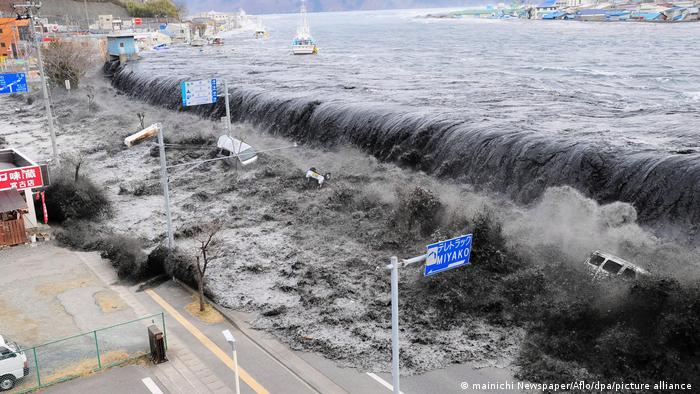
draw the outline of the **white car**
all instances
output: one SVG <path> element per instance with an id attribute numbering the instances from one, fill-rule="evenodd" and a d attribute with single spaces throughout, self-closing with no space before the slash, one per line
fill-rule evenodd
<path id="1" fill-rule="evenodd" d="M 29 374 L 28 364 L 26 355 L 21 350 L 18 345 L 7 338 L 0 335 L 0 391 L 11 390 L 15 385 L 16 381 L 22 379 Z"/>
<path id="2" fill-rule="evenodd" d="M 650 273 L 642 268 L 635 265 L 617 256 L 599 251 L 594 251 L 585 262 L 592 275 L 596 278 L 618 276 L 624 279 L 633 280 L 642 276 L 649 275 Z"/>

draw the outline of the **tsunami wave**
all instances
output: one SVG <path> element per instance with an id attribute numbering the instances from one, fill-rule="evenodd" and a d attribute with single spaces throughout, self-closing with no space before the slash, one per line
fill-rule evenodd
<path id="1" fill-rule="evenodd" d="M 520 203 L 532 203 L 549 187 L 569 185 L 602 203 L 620 201 L 632 204 L 638 212 L 640 222 L 661 229 L 671 226 L 692 229 L 700 218 L 700 206 L 695 197 L 700 191 L 700 154 L 693 149 L 632 151 L 621 146 L 600 146 L 589 141 L 547 136 L 528 128 L 528 124 L 518 125 L 478 119 L 455 119 L 452 113 L 355 102 L 350 103 L 303 96 L 287 96 L 256 88 L 230 88 L 230 108 L 233 121 L 248 122 L 263 130 L 308 144 L 330 146 L 348 142 L 381 160 L 393 162 L 440 177 L 473 184 L 476 188 L 504 194 Z M 181 110 L 180 79 L 158 78 L 143 72 L 136 73 L 128 68 L 120 68 L 113 75 L 112 83 L 117 89 L 147 102 L 175 110 Z M 205 117 L 218 118 L 226 115 L 223 99 L 215 104 L 187 108 Z"/>

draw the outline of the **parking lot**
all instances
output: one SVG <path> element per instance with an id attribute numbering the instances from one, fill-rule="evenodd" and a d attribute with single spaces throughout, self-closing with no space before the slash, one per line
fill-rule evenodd
<path id="1" fill-rule="evenodd" d="M 131 321 L 137 317 L 131 308 L 105 283 L 96 276 L 86 263 L 108 264 L 95 253 L 80 253 L 57 247 L 49 243 L 17 246 L 0 251 L 0 335 L 10 338 L 24 348 L 31 374 L 18 383 L 18 390 L 62 379 L 67 376 L 84 374 L 104 364 L 115 363 L 147 349 L 147 340 L 142 333 L 144 325 L 136 323 L 96 332 L 92 331 Z M 53 343 L 64 338 L 72 338 Z"/>

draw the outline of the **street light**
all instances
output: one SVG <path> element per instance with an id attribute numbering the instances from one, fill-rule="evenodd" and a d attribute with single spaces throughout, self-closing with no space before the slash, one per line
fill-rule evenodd
<path id="1" fill-rule="evenodd" d="M 125 145 L 129 148 L 142 141 L 157 135 L 159 147 L 160 165 L 160 173 L 164 196 L 164 202 L 166 214 L 167 228 L 167 245 L 169 249 L 175 248 L 172 222 L 172 218 L 170 204 L 170 197 L 169 192 L 164 140 L 162 126 L 160 123 L 156 123 L 138 132 L 125 138 Z"/>
<path id="2" fill-rule="evenodd" d="M 230 345 L 232 349 L 232 353 L 233 357 L 234 365 L 235 380 L 236 394 L 240 394 L 240 390 L 239 377 L 237 357 L 236 341 L 230 330 L 227 329 L 222 331 L 223 334 L 226 340 Z"/>

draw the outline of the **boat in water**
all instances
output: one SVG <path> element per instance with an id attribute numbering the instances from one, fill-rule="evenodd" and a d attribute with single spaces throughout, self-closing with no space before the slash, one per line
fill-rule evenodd
<path id="1" fill-rule="evenodd" d="M 269 38 L 269 33 L 264 27 L 261 19 L 258 19 L 258 21 L 254 36 L 257 39 L 265 39 Z"/>
<path id="2" fill-rule="evenodd" d="M 224 45 L 224 41 L 223 38 L 219 37 L 214 37 L 212 41 L 212 45 L 218 46 L 222 46 Z"/>
<path id="3" fill-rule="evenodd" d="M 207 43 L 208 42 L 204 39 L 198 36 L 197 36 L 191 40 L 190 45 L 196 47 L 201 47 L 206 45 Z"/>
<path id="4" fill-rule="evenodd" d="M 310 31 L 306 14 L 306 8 L 303 1 L 300 12 L 300 23 L 297 29 L 297 33 L 292 42 L 292 52 L 296 55 L 301 55 L 318 54 L 318 48 L 313 38 L 310 34 Z"/>

